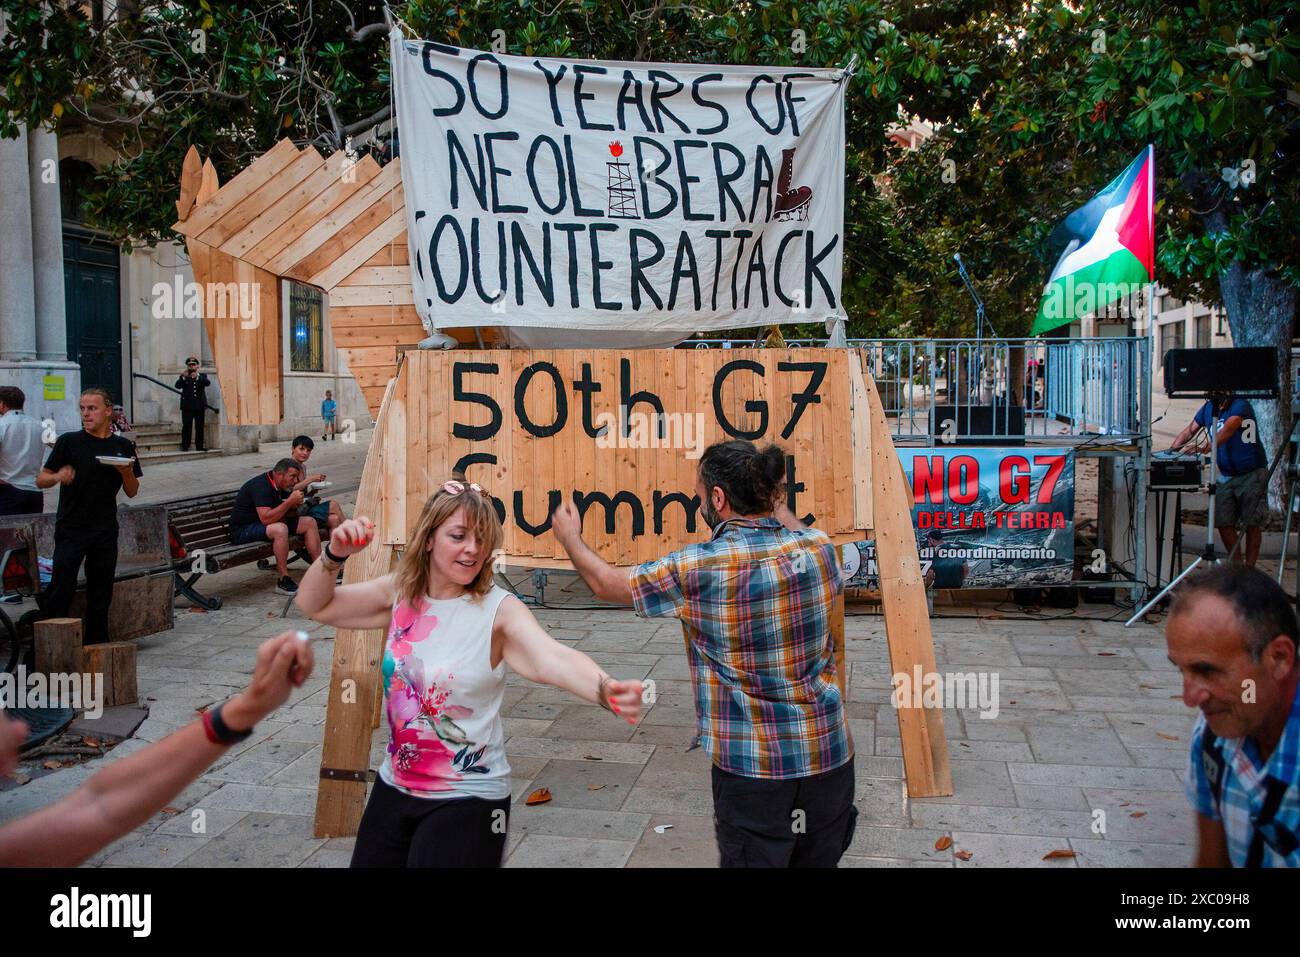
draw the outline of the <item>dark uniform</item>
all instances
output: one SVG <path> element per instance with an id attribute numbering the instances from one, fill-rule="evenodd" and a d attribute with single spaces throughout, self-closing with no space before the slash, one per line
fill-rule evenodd
<path id="1" fill-rule="evenodd" d="M 200 373 L 193 377 L 186 375 L 179 376 L 174 387 L 181 392 L 182 435 L 181 451 L 189 451 L 192 428 L 194 433 L 195 445 L 198 451 L 206 451 L 204 432 L 204 412 L 206 405 L 205 389 L 212 384 L 206 374 Z"/>

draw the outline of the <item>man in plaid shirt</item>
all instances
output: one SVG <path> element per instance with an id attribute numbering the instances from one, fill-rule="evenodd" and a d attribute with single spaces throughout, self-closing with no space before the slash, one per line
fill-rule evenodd
<path id="1" fill-rule="evenodd" d="M 1186 780 L 1187 797 L 1198 814 L 1198 867 L 1300 867 L 1300 669 L 1297 665 L 1297 643 L 1300 638 L 1296 617 L 1286 594 L 1269 576 L 1241 564 L 1212 566 L 1189 575 L 1178 591 L 1167 625 L 1168 655 L 1183 675 L 1185 704 L 1201 709 L 1193 734 Z"/>
<path id="2" fill-rule="evenodd" d="M 830 624 L 832 600 L 843 589 L 835 547 L 823 532 L 803 526 L 778 499 L 785 472 L 785 453 L 774 445 L 760 452 L 751 442 L 736 440 L 710 446 L 701 457 L 696 490 L 702 518 L 714 530 L 711 538 L 628 570 L 612 568 L 581 540 L 581 520 L 571 500 L 562 504 L 553 515 L 553 530 L 577 569 L 599 598 L 632 604 L 642 617 L 678 617 L 684 625 L 697 710 L 698 740 L 712 759 L 715 824 L 722 866 L 835 866 L 851 841 L 855 824 L 853 754 L 835 671 Z"/>

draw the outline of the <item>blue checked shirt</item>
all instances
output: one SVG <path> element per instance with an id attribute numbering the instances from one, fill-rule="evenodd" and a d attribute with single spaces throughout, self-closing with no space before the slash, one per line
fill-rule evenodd
<path id="1" fill-rule="evenodd" d="M 708 542 L 692 544 L 634 569 L 631 578 L 635 611 L 643 617 L 679 617 L 688 640 L 688 659 L 696 702 L 699 739 L 715 765 L 734 774 L 761 779 L 792 779 L 831 771 L 852 758 L 841 695 L 837 685 L 830 622 L 833 597 L 842 591 L 837 552 L 826 534 L 814 529 L 789 531 L 773 518 L 729 520 L 719 524 Z"/>
<path id="2" fill-rule="evenodd" d="M 1187 796 L 1194 809 L 1209 819 L 1223 822 L 1230 860 L 1235 867 L 1245 867 L 1255 832 L 1255 822 L 1263 810 L 1267 792 L 1267 779 L 1271 778 L 1287 786 L 1276 812 L 1260 831 L 1264 840 L 1261 867 L 1300 867 L 1300 853 L 1292 836 L 1300 837 L 1300 694 L 1298 690 L 1282 734 L 1267 763 L 1262 763 L 1255 743 L 1247 738 L 1217 740 L 1224 760 L 1220 798 L 1216 803 L 1211 777 L 1216 764 L 1203 753 L 1203 741 L 1208 729 L 1203 715 L 1197 720 L 1190 747 L 1190 761 L 1185 780 Z"/>

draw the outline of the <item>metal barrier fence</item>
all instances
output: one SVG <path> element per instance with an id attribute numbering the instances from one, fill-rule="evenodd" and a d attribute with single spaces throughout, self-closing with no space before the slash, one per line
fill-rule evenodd
<path id="1" fill-rule="evenodd" d="M 849 339 L 848 346 L 862 350 L 865 368 L 872 374 L 895 439 L 928 443 L 959 439 L 1051 442 L 1066 445 L 1094 442 L 1103 435 L 1115 443 L 1136 442 L 1140 437 L 1139 401 L 1143 337 L 1079 339 Z M 704 340 L 683 342 L 686 348 L 748 348 L 756 344 L 747 340 Z M 825 340 L 787 340 L 787 347 L 825 347 Z"/>

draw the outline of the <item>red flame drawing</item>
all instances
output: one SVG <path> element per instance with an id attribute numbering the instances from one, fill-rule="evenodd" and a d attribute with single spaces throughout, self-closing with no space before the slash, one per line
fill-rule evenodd
<path id="1" fill-rule="evenodd" d="M 612 155 L 615 159 L 619 158 L 623 152 L 623 148 L 620 142 L 616 141 L 609 144 L 609 148 Z"/>

